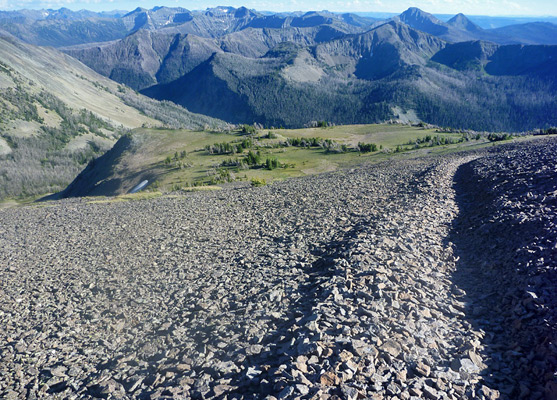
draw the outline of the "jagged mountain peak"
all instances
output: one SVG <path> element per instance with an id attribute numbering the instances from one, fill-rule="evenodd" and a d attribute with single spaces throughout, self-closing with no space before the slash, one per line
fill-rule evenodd
<path id="1" fill-rule="evenodd" d="M 459 29 L 464 30 L 470 32 L 476 31 L 480 31 L 483 29 L 474 23 L 463 14 L 459 13 L 449 20 L 447 24 Z"/>
<path id="2" fill-rule="evenodd" d="M 131 11 L 125 15 L 124 14 L 124 18 L 127 17 L 134 15 L 134 14 L 146 12 L 149 11 L 146 9 L 141 7 L 137 7 L 137 8 Z"/>
<path id="3" fill-rule="evenodd" d="M 403 22 L 415 20 L 413 21 L 422 21 L 426 20 L 437 23 L 442 23 L 441 21 L 431 14 L 424 11 L 416 7 L 411 7 L 398 16 Z"/>
<path id="4" fill-rule="evenodd" d="M 410 26 L 415 29 L 432 34 L 432 35 L 439 36 L 445 35 L 449 30 L 449 26 L 432 15 L 415 7 L 411 7 L 393 20 L 402 22 Z"/>

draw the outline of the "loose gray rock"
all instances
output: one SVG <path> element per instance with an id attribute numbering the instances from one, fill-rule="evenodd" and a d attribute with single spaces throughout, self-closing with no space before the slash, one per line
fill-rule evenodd
<path id="1" fill-rule="evenodd" d="M 450 398 L 551 398 L 556 391 L 555 308 L 557 222 L 557 145 L 554 139 L 542 139 L 467 153 L 399 160 L 281 182 L 260 188 L 237 185 L 212 193 L 179 193 L 145 201 L 90 203 L 90 199 L 75 199 L 0 211 L 0 398 L 270 398 Z"/>

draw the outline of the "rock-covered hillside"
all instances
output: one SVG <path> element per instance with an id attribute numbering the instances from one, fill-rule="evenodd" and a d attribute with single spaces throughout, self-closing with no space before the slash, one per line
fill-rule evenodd
<path id="1" fill-rule="evenodd" d="M 555 276 L 557 144 L 553 137 L 464 154 L 384 163 L 279 183 L 261 188 L 234 186 L 219 192 L 184 194 L 136 202 L 88 203 L 83 200 L 66 200 L 41 207 L 0 210 L 1 322 L 0 396 L 11 400 L 19 397 L 146 398 L 315 398 L 438 399 L 555 398 L 557 387 L 555 379 Z"/>

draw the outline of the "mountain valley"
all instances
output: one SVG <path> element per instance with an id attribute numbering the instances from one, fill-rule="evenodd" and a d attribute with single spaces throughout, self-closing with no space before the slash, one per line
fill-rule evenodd
<path id="1" fill-rule="evenodd" d="M 413 6 L 402 13 L 274 12 L 224 6 L 200 10 L 161 6 L 100 12 L 59 9 L 0 11 L 0 399 L 25 399 L 414 400 L 557 400 L 557 35 L 557 17 L 477 16 L 430 14 Z M 103 7 L 125 3 L 94 1 L 90 6 Z"/>
<path id="2" fill-rule="evenodd" d="M 218 9 L 199 15 L 194 13 L 188 22 L 167 27 L 140 29 L 121 40 L 62 48 L 65 52 L 77 58 L 98 72 L 156 99 L 172 101 L 194 111 L 233 123 L 257 123 L 268 126 L 303 127 L 312 121 L 326 120 L 336 124 L 371 123 L 400 118 L 395 110 L 412 111 L 424 122 L 457 128 L 492 131 L 524 131 L 556 125 L 552 111 L 557 108 L 554 97 L 556 73 L 552 33 L 555 25 L 547 23 L 532 28 L 524 27 L 525 40 L 519 38 L 522 27 L 508 28 L 514 39 L 498 31 L 482 29 L 460 13 L 446 23 L 418 9 L 412 8 L 388 21 L 364 21 L 356 26 L 353 18 L 317 13 L 308 13 L 299 17 L 263 16 L 245 9 Z M 207 26 L 211 18 L 228 23 L 228 31 Z M 490 48 L 490 54 L 473 50 Z M 154 9 L 150 16 L 163 11 Z M 457 61 L 450 54 L 458 53 Z"/>

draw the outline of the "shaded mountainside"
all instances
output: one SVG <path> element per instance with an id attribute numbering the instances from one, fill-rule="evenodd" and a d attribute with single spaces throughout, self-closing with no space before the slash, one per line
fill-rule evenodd
<path id="1" fill-rule="evenodd" d="M 65 52 L 89 65 L 96 66 L 96 70 L 100 73 L 135 89 L 141 89 L 158 83 L 157 76 L 163 76 L 163 83 L 166 76 L 177 78 L 208 58 L 220 49 L 212 40 L 190 35 L 175 35 L 155 33 L 145 30 L 141 30 L 120 41 L 100 44 L 87 48 L 65 49 Z"/>
<path id="2" fill-rule="evenodd" d="M 390 118 L 391 113 L 387 105 L 382 102 L 372 104 L 354 95 L 355 90 L 362 94 L 369 93 L 372 89 L 358 82 L 351 84 L 338 78 L 325 83 L 320 80 L 324 73 L 321 69 L 312 65 L 315 61 L 304 52 L 296 55 L 292 66 L 283 58 L 247 59 L 237 55 L 219 53 L 179 79 L 166 85 L 159 85 L 145 90 L 144 93 L 155 98 L 167 99 L 190 108 L 192 111 L 218 117 L 235 123 L 255 121 L 270 126 L 298 127 L 311 121 L 321 120 L 338 121 L 337 123 L 379 122 Z"/>
<path id="3" fill-rule="evenodd" d="M 524 75 L 532 77 L 546 78 L 554 82 L 557 78 L 556 62 L 557 54 L 557 46 L 531 46 L 517 45 L 499 46 L 485 42 L 477 41 L 475 42 L 466 42 L 447 45 L 444 49 L 435 55 L 432 60 L 458 70 L 485 70 L 488 74 L 496 76 L 520 76 Z"/>
<path id="4" fill-rule="evenodd" d="M 140 90 L 156 84 L 164 84 L 173 81 L 208 59 L 215 53 L 231 53 L 254 58 L 260 57 L 282 42 L 289 42 L 307 46 L 332 40 L 344 36 L 346 33 L 329 25 L 322 25 L 315 27 L 288 27 L 279 29 L 269 28 L 248 28 L 216 39 L 181 33 L 171 33 L 167 30 L 157 32 L 140 30 L 119 41 L 83 46 L 64 48 L 63 51 L 90 66 L 100 73 L 135 89 Z"/>
<path id="5" fill-rule="evenodd" d="M 297 127 L 314 120 L 327 120 L 338 124 L 375 122 L 398 117 L 393 109 L 414 110 L 423 121 L 440 125 L 491 131 L 512 130 L 522 131 L 555 124 L 557 101 L 555 94 L 556 70 L 555 46 L 502 46 L 481 42 L 448 43 L 400 23 L 390 22 L 362 34 L 348 36 L 307 47 L 290 44 L 281 44 L 261 58 L 254 59 L 235 54 L 217 53 L 175 81 L 146 89 L 142 92 L 157 99 L 168 99 L 198 112 L 234 122 L 257 122 L 267 125 Z"/>
<path id="6" fill-rule="evenodd" d="M 12 36 L 0 33 L 0 198 L 36 195 L 59 190 L 66 186 L 90 160 L 102 154 L 111 147 L 122 134 L 131 129 L 143 126 L 163 126 L 196 129 L 211 128 L 215 129 L 226 128 L 226 123 L 204 116 L 193 114 L 181 107 L 169 102 L 162 103 L 139 94 L 100 75 L 73 58 L 52 48 L 44 48 L 23 44 Z"/>
<path id="7" fill-rule="evenodd" d="M 145 171 L 138 171 L 132 172 L 133 169 L 130 164 L 134 162 L 134 154 L 140 146 L 141 136 L 123 135 L 110 150 L 100 157 L 91 161 L 86 167 L 64 190 L 52 197 L 58 198 L 92 196 L 98 196 L 110 194 L 113 195 L 126 193 L 143 180 L 154 181 L 161 171 L 156 168 L 152 168 Z M 124 170 L 126 172 L 125 179 L 121 176 Z M 135 156 L 141 159 L 141 154 Z"/>
<path id="8" fill-rule="evenodd" d="M 432 58 L 433 61 L 440 63 L 457 70 L 480 70 L 485 67 L 490 57 L 498 50 L 499 46 L 488 42 L 476 41 L 471 42 L 465 42 L 448 45 L 441 51 L 436 54 Z"/>

